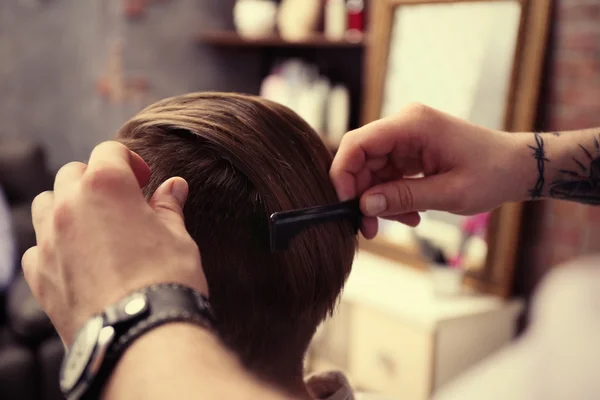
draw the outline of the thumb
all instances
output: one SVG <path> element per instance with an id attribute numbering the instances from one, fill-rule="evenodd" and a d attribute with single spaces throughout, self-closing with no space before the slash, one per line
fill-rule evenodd
<path id="1" fill-rule="evenodd" d="M 169 227 L 175 230 L 185 229 L 183 214 L 183 208 L 187 199 L 189 188 L 187 183 L 183 178 L 177 177 L 169 179 L 157 188 L 152 197 L 149 203 L 151 207 L 157 214 L 162 219 L 166 222 Z"/>
<path id="2" fill-rule="evenodd" d="M 449 191 L 451 186 L 448 181 L 448 177 L 443 175 L 434 175 L 430 177 L 402 179 L 382 184 L 375 186 L 364 192 L 361 196 L 361 209 L 365 216 L 376 216 L 383 217 L 404 214 L 417 211 L 436 210 L 444 210 L 448 209 L 452 201 L 450 197 L 456 194 Z"/>

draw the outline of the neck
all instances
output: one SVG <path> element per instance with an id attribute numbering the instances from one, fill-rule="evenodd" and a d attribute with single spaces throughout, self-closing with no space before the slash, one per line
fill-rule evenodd
<path id="1" fill-rule="evenodd" d="M 276 381 L 268 381 L 273 385 L 280 388 L 280 390 L 284 391 L 295 399 L 302 400 L 311 400 L 312 397 L 307 390 L 303 375 L 300 375 L 295 377 L 291 377 L 287 379 L 279 379 Z"/>
<path id="2" fill-rule="evenodd" d="M 275 361 L 273 362 L 267 362 L 260 366 L 256 365 L 249 367 L 258 378 L 297 399 L 313 399 L 306 387 L 304 379 L 303 362 L 301 361 L 291 364 L 287 363 L 283 364 L 280 362 Z"/>

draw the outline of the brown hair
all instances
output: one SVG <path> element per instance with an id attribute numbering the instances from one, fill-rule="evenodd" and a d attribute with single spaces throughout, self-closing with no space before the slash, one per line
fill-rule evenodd
<path id="1" fill-rule="evenodd" d="M 269 249 L 268 216 L 273 212 L 333 203 L 338 199 L 327 174 L 333 157 L 320 138 L 299 116 L 284 106 L 253 96 L 218 93 L 193 93 L 163 100 L 146 108 L 124 125 L 118 133 L 118 138 L 147 162 L 152 170 L 152 178 L 144 193 L 148 198 L 167 177 L 180 176 L 189 181 L 190 193 L 184 212 L 186 227 L 199 247 L 221 336 L 249 368 L 268 378 L 283 374 L 302 374 L 302 359 L 316 327 L 333 309 L 350 270 L 356 247 L 356 238 L 349 223 L 339 222 L 320 225 L 308 229 L 294 239 L 287 251 L 272 254 Z"/>

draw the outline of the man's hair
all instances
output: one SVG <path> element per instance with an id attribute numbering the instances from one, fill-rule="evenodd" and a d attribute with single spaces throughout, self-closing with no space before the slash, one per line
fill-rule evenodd
<path id="1" fill-rule="evenodd" d="M 124 125 L 118 133 L 118 139 L 148 162 L 153 175 L 144 193 L 149 198 L 161 183 L 174 175 L 188 180 L 190 190 L 184 213 L 186 227 L 199 247 L 220 335 L 226 344 L 237 353 L 247 366 L 262 374 L 275 376 L 279 373 L 291 373 L 274 369 L 301 368 L 292 373 L 301 373 L 302 358 L 318 324 L 332 312 L 350 270 L 356 248 L 356 237 L 349 222 L 334 222 L 311 227 L 297 236 L 286 251 L 270 253 L 268 217 L 274 212 L 334 203 L 338 200 L 328 174 L 332 158 L 331 153 L 313 129 L 295 113 L 282 105 L 253 96 L 221 93 L 194 93 L 162 100 L 146 108 Z M 298 365 L 286 365 L 286 359 Z"/>

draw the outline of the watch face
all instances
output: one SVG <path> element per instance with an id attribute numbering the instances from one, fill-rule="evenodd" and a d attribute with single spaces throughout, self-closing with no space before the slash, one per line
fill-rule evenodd
<path id="1" fill-rule="evenodd" d="M 104 325 L 102 316 L 96 316 L 89 320 L 86 324 L 77 334 L 71 347 L 64 357 L 60 374 L 60 384 L 61 388 L 64 393 L 69 392 L 80 380 L 90 360 L 99 337 L 100 332 Z"/>

